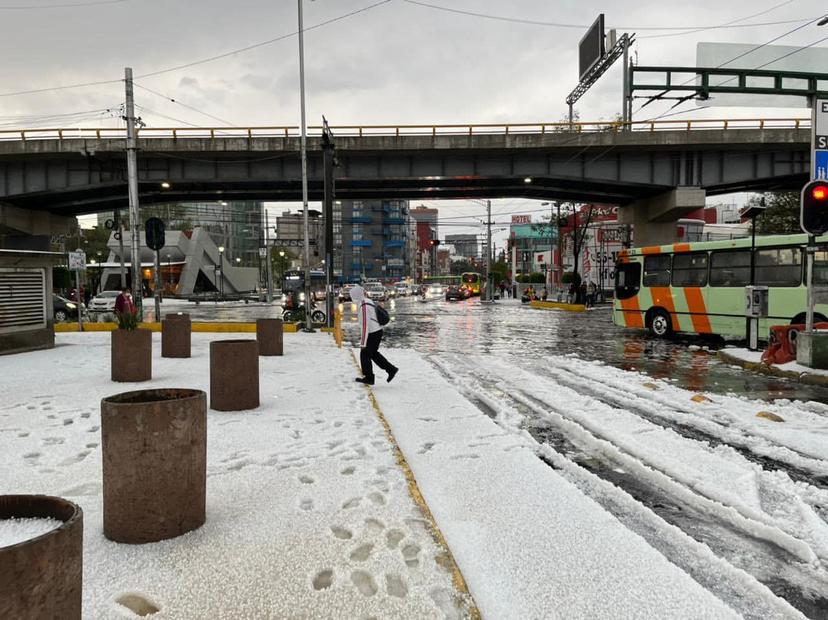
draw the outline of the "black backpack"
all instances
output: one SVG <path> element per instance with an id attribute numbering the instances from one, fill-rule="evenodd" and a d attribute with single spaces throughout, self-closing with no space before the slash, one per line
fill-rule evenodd
<path id="1" fill-rule="evenodd" d="M 386 326 L 390 321 L 390 316 L 388 312 L 384 307 L 371 303 L 374 307 L 377 321 L 380 326 Z"/>

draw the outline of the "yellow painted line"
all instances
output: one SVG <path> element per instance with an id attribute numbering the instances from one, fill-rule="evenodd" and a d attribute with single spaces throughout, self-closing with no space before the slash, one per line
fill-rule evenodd
<path id="1" fill-rule="evenodd" d="M 391 444 L 397 464 L 403 472 L 406 479 L 410 496 L 425 518 L 428 524 L 428 528 L 433 540 L 441 552 L 435 559 L 438 565 L 451 572 L 453 584 L 460 596 L 460 602 L 464 608 L 467 616 L 473 620 L 481 620 L 481 614 L 469 590 L 465 579 L 450 550 L 449 546 L 420 490 L 415 477 L 407 461 L 394 436 L 389 424 L 376 399 L 370 387 L 366 385 L 369 400 L 385 431 L 386 436 Z M 360 368 L 352 348 L 351 354 L 355 367 Z"/>
<path id="2" fill-rule="evenodd" d="M 192 332 L 211 333 L 256 333 L 256 323 L 210 323 L 192 322 L 191 327 Z M 116 323 L 84 323 L 84 332 L 104 332 L 113 331 L 118 328 Z M 55 333 L 67 333 L 79 331 L 77 323 L 58 323 L 54 325 Z M 161 323 L 140 323 L 139 328 L 157 332 L 161 331 Z M 298 324 L 284 323 L 283 328 L 283 333 L 295 333 L 299 331 Z"/>
<path id="3" fill-rule="evenodd" d="M 530 307 L 538 309 L 552 309 L 563 310 L 573 312 L 583 312 L 586 310 L 586 306 L 582 304 L 571 304 L 559 302 L 545 301 L 531 301 L 529 303 Z"/>

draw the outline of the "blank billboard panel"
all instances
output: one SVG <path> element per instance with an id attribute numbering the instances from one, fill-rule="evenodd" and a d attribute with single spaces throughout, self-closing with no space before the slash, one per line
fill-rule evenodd
<path id="1" fill-rule="evenodd" d="M 584 76 L 598 63 L 605 53 L 605 33 L 604 14 L 600 14 L 579 43 L 579 80 L 583 80 Z"/>
<path id="2" fill-rule="evenodd" d="M 826 79 L 817 86 L 821 89 L 828 90 L 828 48 L 804 48 L 792 46 L 766 46 L 756 49 L 759 44 L 710 43 L 701 42 L 697 44 L 696 66 L 700 68 L 727 68 L 790 71 L 826 74 Z M 745 94 L 727 94 L 715 93 L 707 101 L 697 101 L 698 106 L 776 107 L 808 108 L 807 97 Z M 711 85 L 737 86 L 738 81 L 731 76 L 711 76 Z M 772 87 L 772 81 L 767 78 L 750 78 L 747 86 L 764 87 Z M 783 88 L 807 88 L 806 80 L 794 80 L 788 79 L 783 82 Z"/>

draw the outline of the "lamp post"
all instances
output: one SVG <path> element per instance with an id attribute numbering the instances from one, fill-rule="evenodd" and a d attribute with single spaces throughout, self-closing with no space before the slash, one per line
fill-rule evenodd
<path id="1" fill-rule="evenodd" d="M 171 260 L 171 255 L 167 252 L 166 257 L 168 262 L 167 285 L 170 289 L 171 291 L 172 289 L 172 283 Z"/>
<path id="2" fill-rule="evenodd" d="M 225 246 L 219 246 L 218 249 L 220 261 L 219 266 L 219 290 L 222 300 L 224 300 L 224 284 L 223 261 L 223 254 L 225 250 Z"/>
<path id="3" fill-rule="evenodd" d="M 306 324 L 304 330 L 308 332 L 313 331 L 311 317 L 310 268 L 309 226 L 308 201 L 307 152 L 306 135 L 305 89 L 304 68 L 304 40 L 303 17 L 303 0 L 298 0 L 298 31 L 299 53 L 300 95 L 301 121 L 301 137 L 300 141 L 302 184 L 303 214 L 304 254 L 304 284 L 306 315 Z"/>

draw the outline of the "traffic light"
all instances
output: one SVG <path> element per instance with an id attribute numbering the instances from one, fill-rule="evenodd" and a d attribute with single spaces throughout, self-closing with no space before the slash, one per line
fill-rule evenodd
<path id="1" fill-rule="evenodd" d="M 825 234 L 828 230 L 828 182 L 821 180 L 816 180 L 805 184 L 801 194 L 801 218 L 800 222 L 802 230 L 810 235 L 817 236 Z"/>
<path id="2" fill-rule="evenodd" d="M 153 217 L 147 220 L 145 224 L 146 243 L 149 248 L 156 251 L 162 249 L 165 245 L 165 226 L 163 220 Z"/>
<path id="3" fill-rule="evenodd" d="M 432 247 L 436 247 L 440 245 L 440 241 L 437 239 L 431 239 L 430 242 L 430 246 Z"/>

